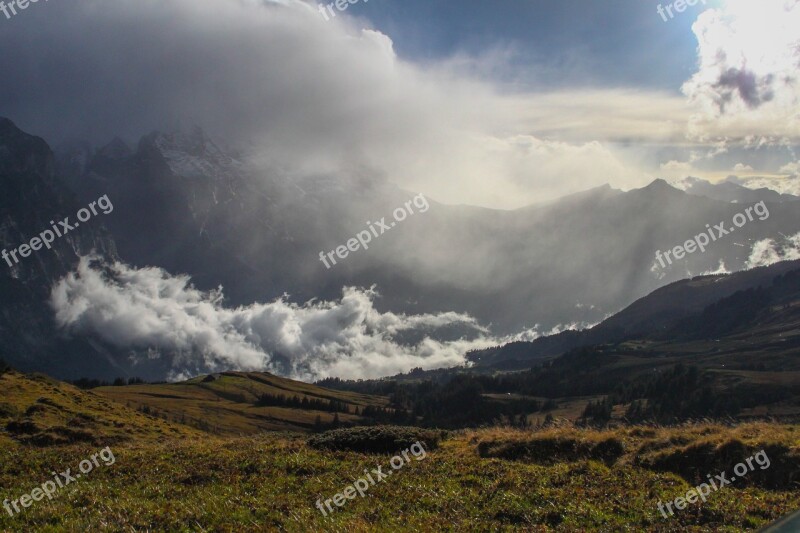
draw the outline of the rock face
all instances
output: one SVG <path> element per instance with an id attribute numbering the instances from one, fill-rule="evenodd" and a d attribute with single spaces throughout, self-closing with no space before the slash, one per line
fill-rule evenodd
<path id="1" fill-rule="evenodd" d="M 69 369 L 86 370 L 95 366 L 91 354 L 95 351 L 82 342 L 60 338 L 57 334 L 48 302 L 52 285 L 77 266 L 79 255 L 93 252 L 108 258 L 116 257 L 115 244 L 102 224 L 102 218 L 95 218 L 55 240 L 51 249 L 42 248 L 23 258 L 17 254 L 18 262 L 1 260 L 0 266 L 0 355 L 17 368 L 50 371 L 63 376 Z M 76 212 L 84 206 L 56 177 L 54 155 L 44 140 L 24 133 L 7 119 L 0 119 L 0 249 L 8 251 L 16 249 L 52 226 L 51 220 L 57 224 L 67 216 L 74 225 Z"/>

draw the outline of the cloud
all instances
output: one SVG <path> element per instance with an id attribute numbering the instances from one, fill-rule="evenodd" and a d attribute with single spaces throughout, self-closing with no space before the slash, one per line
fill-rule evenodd
<path id="1" fill-rule="evenodd" d="M 796 177 L 800 176 L 800 161 L 795 161 L 790 163 L 789 163 L 780 168 L 779 172 L 788 176 L 792 176 Z"/>
<path id="2" fill-rule="evenodd" d="M 133 350 L 150 359 L 162 359 L 168 366 L 173 379 L 226 369 L 261 370 L 306 380 L 335 376 L 347 378 L 367 378 L 391 375 L 417 367 L 429 369 L 462 365 L 467 351 L 499 344 L 472 317 L 456 313 L 406 315 L 377 311 L 372 302 L 379 296 L 374 289 L 345 288 L 339 301 L 292 303 L 285 297 L 269 303 L 233 308 L 224 307 L 222 289 L 206 292 L 195 289 L 187 276 L 173 276 L 158 268 L 135 269 L 121 263 L 106 265 L 95 258 L 83 257 L 77 269 L 54 286 L 51 301 L 58 326 L 71 333 L 92 335 L 121 350 Z M 438 328 L 459 327 L 471 333 L 458 340 L 442 341 L 433 339 Z M 399 338 L 414 334 L 416 342 L 402 342 Z"/>
<path id="3" fill-rule="evenodd" d="M 639 139 L 667 143 L 683 137 L 689 109 L 679 96 L 631 89 L 564 90 L 548 93 L 510 92 L 448 63 L 413 64 L 398 57 L 389 36 L 344 13 L 327 23 L 316 9 L 300 2 L 119 0 L 108 4 L 93 0 L 76 0 L 68 4 L 52 3 L 3 28 L 0 38 L 0 69 L 6 82 L 0 85 L 0 100 L 5 110 L 21 127 L 55 142 L 78 137 L 102 144 L 119 135 L 132 141 L 154 129 L 168 130 L 198 124 L 224 144 L 249 147 L 267 173 L 280 169 L 295 177 L 347 174 L 357 167 L 445 203 L 514 208 L 608 183 L 618 187 L 642 186 L 649 178 L 635 159 L 611 144 Z"/>
<path id="4" fill-rule="evenodd" d="M 796 196 L 800 196 L 800 175 L 793 175 L 791 176 L 767 177 L 760 176 L 752 177 L 744 177 L 730 176 L 725 180 L 752 189 L 768 188 L 782 194 L 790 194 Z M 791 171 L 791 165 L 781 169 L 781 172 Z"/>
<path id="5" fill-rule="evenodd" d="M 690 162 L 684 162 L 673 160 L 660 165 L 661 175 L 668 179 L 675 180 L 682 187 L 686 187 L 685 181 L 686 179 L 693 180 L 689 176 L 697 171 Z"/>
<path id="6" fill-rule="evenodd" d="M 800 5 L 796 0 L 764 0 L 756 3 L 749 0 L 724 0 L 721 8 L 708 10 L 702 13 L 693 27 L 698 43 L 699 66 L 697 72 L 683 86 L 682 91 L 699 110 L 691 119 L 690 131 L 695 138 L 725 138 L 742 140 L 748 137 L 763 137 L 771 143 L 779 143 L 786 138 L 800 139 L 800 115 L 797 110 L 800 103 L 800 80 L 797 75 L 800 61 Z"/>
<path id="7" fill-rule="evenodd" d="M 397 56 L 391 37 L 344 12 L 327 23 L 314 6 L 300 1 L 210 0 L 119 0 L 108 4 L 93 0 L 76 0 L 67 4 L 51 3 L 4 27 L 0 37 L 0 69 L 6 82 L 0 85 L 2 109 L 23 128 L 55 142 L 75 137 L 103 143 L 118 135 L 135 142 L 141 134 L 197 124 L 227 145 L 246 146 L 267 174 L 279 171 L 297 179 L 308 176 L 347 176 L 356 168 L 444 203 L 516 208 L 608 183 L 622 190 L 642 186 L 657 175 L 662 161 L 693 159 L 695 153 L 718 149 L 720 139 L 762 139 L 769 143 L 800 132 L 795 76 L 786 62 L 797 59 L 795 8 L 786 11 L 772 0 L 750 11 L 746 0 L 703 14 L 694 27 L 700 41 L 700 69 L 683 88 L 688 98 L 670 92 L 631 88 L 567 87 L 541 92 L 492 81 L 492 72 L 519 69 L 512 54 L 492 47 L 480 58 L 455 50 L 450 58 L 428 63 L 412 63 Z M 759 19 L 773 22 L 767 33 L 751 31 Z M 796 47 L 787 51 L 779 47 L 793 41 Z M 526 71 L 537 72 L 538 65 L 526 65 Z M 708 167 L 693 174 L 708 177 Z"/>
<path id="8" fill-rule="evenodd" d="M 537 324 L 532 328 L 527 329 L 503 339 L 503 343 L 518 342 L 532 342 L 539 338 L 558 335 L 566 331 L 581 331 L 593 328 L 601 321 L 591 322 L 580 321 L 582 322 L 574 322 L 566 324 L 559 324 L 547 331 L 541 331 L 541 326 Z M 612 315 L 606 315 L 604 319 L 608 317 Z"/>
<path id="9" fill-rule="evenodd" d="M 800 259 L 800 233 L 793 236 L 785 237 L 783 244 L 779 243 L 772 239 L 766 239 L 755 242 L 752 248 L 751 253 L 745 265 L 746 270 L 762 266 L 768 266 L 781 261 L 794 260 Z"/>
<path id="10" fill-rule="evenodd" d="M 700 274 L 702 276 L 716 275 L 725 274 L 729 274 L 731 273 L 725 265 L 724 260 L 720 259 L 719 264 L 717 268 L 712 270 L 708 270 Z"/>

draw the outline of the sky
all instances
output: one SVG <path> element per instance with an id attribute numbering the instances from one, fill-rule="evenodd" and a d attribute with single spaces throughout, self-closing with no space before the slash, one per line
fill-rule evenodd
<path id="1" fill-rule="evenodd" d="M 348 9 L 348 14 L 365 18 L 392 38 L 398 56 L 409 61 L 421 62 L 442 61 L 459 54 L 478 58 L 493 50 L 511 52 L 508 68 L 501 71 L 489 69 L 488 76 L 491 80 L 533 89 L 554 89 L 581 84 L 609 87 L 627 86 L 671 91 L 678 95 L 680 86 L 692 72 L 696 59 L 696 46 L 691 27 L 701 10 L 697 8 L 666 23 L 657 15 L 656 4 L 651 2 L 611 0 L 600 2 L 584 0 L 567 0 L 556 2 L 529 0 L 497 0 L 490 2 L 460 2 L 413 0 L 398 2 L 387 0 L 373 0 L 367 3 L 359 2 Z M 719 0 L 712 0 L 707 6 L 719 6 Z"/>
<path id="2" fill-rule="evenodd" d="M 437 0 L 356 0 L 343 11 L 302 0 L 65 0 L 33 3 L 11 16 L 0 15 L 0 114 L 59 148 L 84 140 L 98 148 L 118 136 L 134 145 L 142 135 L 201 127 L 221 146 L 235 149 L 266 177 L 310 183 L 390 182 L 441 204 L 517 209 L 608 184 L 623 191 L 645 186 L 658 177 L 685 183 L 688 176 L 788 188 L 800 184 L 800 0 L 699 0 L 679 13 L 672 3 L 643 0 L 504 0 L 458 2 Z M 417 367 L 430 368 L 463 364 L 466 351 L 541 334 L 536 328 L 502 339 L 468 315 L 452 312 L 406 316 L 377 308 L 374 289 L 344 287 L 339 300 L 298 303 L 284 299 L 235 308 L 223 306 L 223 292 L 195 290 L 188 277 L 154 267 L 137 269 L 121 263 L 99 270 L 85 257 L 77 270 L 54 286 L 51 301 L 60 328 L 94 333 L 118 348 L 136 347 L 157 358 L 156 346 L 177 353 L 175 380 L 215 368 L 274 369 L 272 354 L 281 353 L 291 361 L 290 376 L 306 379 L 329 376 L 376 377 Z M 412 347 L 401 341 L 413 330 L 457 327 L 471 329 L 471 339 L 440 343 L 428 337 Z M 753 265 L 777 260 L 773 241 L 763 241 Z"/>
<path id="3" fill-rule="evenodd" d="M 443 203 L 514 209 L 606 184 L 625 190 L 643 186 L 656 178 L 678 180 L 691 176 L 717 181 L 731 177 L 785 178 L 800 174 L 797 152 L 800 135 L 800 3 L 796 0 L 702 0 L 671 17 L 658 15 L 659 2 L 637 0 L 494 0 L 490 2 L 447 2 L 440 0 L 360 0 L 327 21 L 315 3 L 296 0 L 75 0 L 36 4 L 8 19 L 0 15 L 0 73 L 0 114 L 53 143 L 84 139 L 100 146 L 118 135 L 134 143 L 142 134 L 197 124 L 228 145 L 248 146 L 264 169 L 288 169 L 294 176 L 345 175 L 357 168 Z"/>

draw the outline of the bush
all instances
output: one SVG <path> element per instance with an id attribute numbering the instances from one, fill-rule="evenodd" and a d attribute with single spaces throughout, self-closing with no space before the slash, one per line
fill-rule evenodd
<path id="1" fill-rule="evenodd" d="M 340 451 L 347 450 L 365 453 L 389 453 L 393 454 L 408 448 L 418 441 L 424 444 L 426 450 L 430 451 L 437 448 L 440 441 L 447 433 L 442 431 L 429 430 L 413 427 L 387 426 L 369 426 L 332 430 L 315 435 L 308 440 L 308 444 L 314 448 Z"/>

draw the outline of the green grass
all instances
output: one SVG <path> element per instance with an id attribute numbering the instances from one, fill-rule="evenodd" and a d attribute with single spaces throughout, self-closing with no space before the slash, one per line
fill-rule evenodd
<path id="1" fill-rule="evenodd" d="M 548 464 L 480 457 L 476 450 L 480 442 L 527 439 L 556 434 L 597 441 L 597 433 L 569 428 L 535 433 L 501 429 L 459 432 L 444 441 L 423 460 L 413 461 L 370 489 L 364 498 L 356 497 L 325 519 L 314 505 L 317 499 L 329 499 L 379 464 L 388 469 L 388 456 L 314 450 L 302 435 L 272 434 L 257 437 L 184 439 L 167 442 L 121 443 L 113 448 L 117 464 L 101 467 L 58 494 L 52 502 L 38 502 L 15 518 L 0 514 L 0 529 L 23 531 L 274 531 L 580 531 L 738 531 L 756 528 L 800 506 L 800 492 L 735 486 L 712 493 L 707 502 L 693 505 L 666 521 L 660 516 L 655 504 L 683 494 L 693 485 L 672 472 L 658 472 L 635 464 L 633 451 L 642 445 L 685 434 L 687 438 L 725 438 L 724 428 L 709 425 L 672 429 L 628 428 L 616 434 L 631 452 L 611 466 L 588 459 Z M 18 497 L 47 479 L 51 470 L 72 467 L 98 449 L 87 444 L 42 449 L 16 446 L 4 449 L 0 475 L 3 497 Z M 797 427 L 771 426 L 764 436 L 755 435 L 764 425 L 733 429 L 762 442 L 791 441 L 797 447 Z"/>
<path id="2" fill-rule="evenodd" d="M 79 442 L 112 444 L 127 441 L 171 440 L 175 438 L 200 437 L 202 433 L 186 426 L 171 424 L 155 417 L 145 415 L 90 391 L 85 391 L 39 374 L 27 375 L 14 371 L 0 375 L 0 428 L 5 429 L 4 433 L 0 432 L 0 443 L 19 443 L 43 446 Z"/>
<path id="3" fill-rule="evenodd" d="M 336 451 L 343 451 L 347 450 L 368 453 L 388 453 L 392 454 L 409 447 L 416 443 L 420 443 L 427 450 L 437 449 L 441 438 L 447 433 L 411 427 L 381 425 L 377 426 L 346 428 L 329 431 L 315 435 L 308 440 L 308 444 L 315 448 Z"/>
<path id="4" fill-rule="evenodd" d="M 338 451 L 312 446 L 305 432 L 274 432 L 238 437 L 239 430 L 262 431 L 269 419 L 248 426 L 247 419 L 260 420 L 237 395 L 255 395 L 266 388 L 333 397 L 354 405 L 385 404 L 385 399 L 327 390 L 262 374 L 233 373 L 212 382 L 193 380 L 184 384 L 109 388 L 101 393 L 81 390 L 40 375 L 24 375 L 13 371 L 0 376 L 0 440 L 0 499 L 17 499 L 53 477 L 50 472 L 70 469 L 108 445 L 117 459 L 115 465 L 102 466 L 56 494 L 52 501 L 41 500 L 12 518 L 0 508 L 0 531 L 343 531 L 739 531 L 757 528 L 800 507 L 800 425 L 753 423 L 730 426 L 708 423 L 673 427 L 622 427 L 600 431 L 567 426 L 532 430 L 498 428 L 442 433 L 412 428 L 357 428 L 323 434 L 312 441 L 361 451 Z M 759 475 L 712 493 L 706 503 L 693 504 L 665 521 L 655 505 L 684 495 L 702 476 L 730 470 L 744 455 L 766 448 L 774 465 Z M 331 498 L 378 465 L 388 472 L 390 455 L 400 453 L 411 442 L 427 436 L 439 439 L 438 447 L 429 445 L 425 459 L 414 460 L 326 518 L 315 508 L 315 501 Z M 214 415 L 228 436 L 213 435 L 170 420 L 195 408 L 197 416 Z M 167 421 L 125 406 L 136 398 L 173 410 Z M 273 422 L 278 427 L 294 424 L 310 412 L 282 409 L 287 412 Z"/>
<path id="5" fill-rule="evenodd" d="M 202 426 L 217 434 L 246 435 L 267 431 L 311 431 L 318 415 L 325 424 L 333 422 L 334 412 L 295 409 L 280 407 L 258 407 L 254 405 L 262 394 L 279 395 L 291 397 L 340 401 L 347 404 L 351 414 L 339 413 L 339 420 L 343 423 L 357 423 L 363 420 L 354 414 L 356 406 L 360 410 L 367 406 L 384 407 L 389 403 L 386 398 L 328 389 L 260 372 L 223 372 L 216 380 L 205 382 L 205 375 L 181 383 L 167 384 L 152 384 L 97 388 L 92 392 L 136 409 L 146 406 L 169 420 L 184 422 L 195 427 Z"/>

